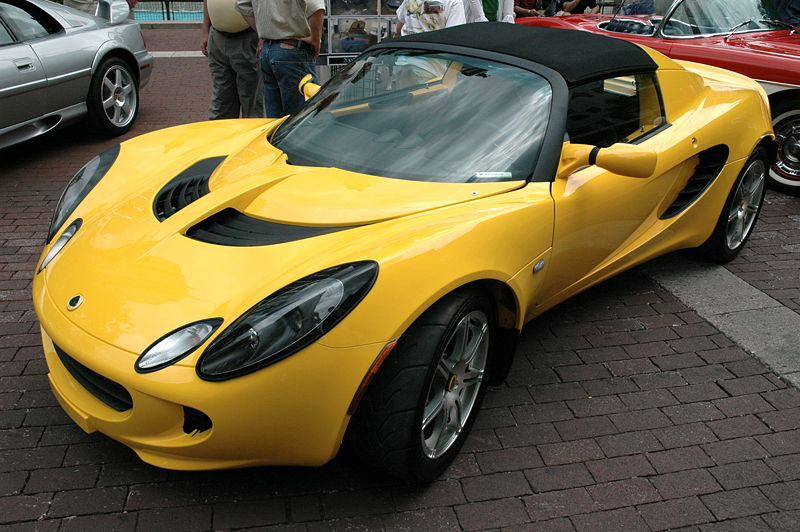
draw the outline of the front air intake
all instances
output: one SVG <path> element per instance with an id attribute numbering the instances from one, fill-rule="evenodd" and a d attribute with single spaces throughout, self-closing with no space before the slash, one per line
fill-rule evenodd
<path id="1" fill-rule="evenodd" d="M 113 409 L 120 412 L 124 412 L 131 409 L 133 405 L 132 398 L 126 389 L 117 383 L 97 373 L 81 364 L 70 356 L 54 343 L 55 350 L 62 364 L 77 382 L 98 399 Z"/>

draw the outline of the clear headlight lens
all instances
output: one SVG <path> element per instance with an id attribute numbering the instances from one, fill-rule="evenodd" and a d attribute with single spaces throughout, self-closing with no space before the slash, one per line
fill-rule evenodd
<path id="1" fill-rule="evenodd" d="M 37 274 L 44 270 L 47 265 L 60 253 L 69 241 L 76 233 L 82 224 L 82 219 L 79 218 L 72 222 L 56 241 L 45 256 L 40 266 L 37 271 Z"/>
<path id="2" fill-rule="evenodd" d="M 135 368 L 137 372 L 144 373 L 158 370 L 175 362 L 187 356 L 200 346 L 221 324 L 223 320 L 219 318 L 214 318 L 189 324 L 174 331 L 161 338 L 148 348 L 136 361 Z"/>
<path id="3" fill-rule="evenodd" d="M 378 263 L 365 261 L 346 264 L 326 269 L 294 282 L 263 300 L 235 321 L 210 344 L 198 361 L 197 372 L 200 377 L 207 380 L 223 380 L 246 374 L 290 356 L 317 340 L 331 329 L 357 306 L 373 285 L 378 274 Z"/>
<path id="4" fill-rule="evenodd" d="M 77 172 L 65 189 L 54 212 L 46 243 L 51 241 L 56 232 L 80 203 L 111 167 L 119 154 L 120 146 L 116 145 L 92 159 Z"/>

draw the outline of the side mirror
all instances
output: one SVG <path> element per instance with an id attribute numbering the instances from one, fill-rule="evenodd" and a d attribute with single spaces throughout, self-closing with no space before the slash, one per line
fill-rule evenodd
<path id="1" fill-rule="evenodd" d="M 119 24 L 127 20 L 130 10 L 130 8 L 126 0 L 99 0 L 96 10 L 95 15 L 108 21 L 113 25 Z"/>
<path id="2" fill-rule="evenodd" d="M 321 87 L 317 84 L 312 81 L 314 77 L 310 74 L 305 75 L 299 83 L 298 89 L 305 99 L 307 101 L 317 93 Z"/>
<path id="3" fill-rule="evenodd" d="M 648 178 L 652 176 L 657 164 L 657 155 L 655 151 L 635 145 L 618 143 L 606 148 L 601 148 L 591 145 L 566 143 L 563 147 L 561 161 L 558 171 L 558 177 L 565 178 L 578 169 L 585 166 L 594 165 L 619 175 L 638 178 Z"/>

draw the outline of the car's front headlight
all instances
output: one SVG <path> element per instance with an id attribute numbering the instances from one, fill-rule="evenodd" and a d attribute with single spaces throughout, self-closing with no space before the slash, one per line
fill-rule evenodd
<path id="1" fill-rule="evenodd" d="M 57 231 L 79 204 L 106 173 L 113 164 L 120 151 L 120 145 L 115 145 L 92 159 L 78 171 L 68 184 L 61 197 L 54 212 L 48 235 L 47 241 L 48 245 Z"/>
<path id="2" fill-rule="evenodd" d="M 197 374 L 205 380 L 219 381 L 246 374 L 284 359 L 312 343 L 329 331 L 350 312 L 354 309 L 372 287 L 378 274 L 378 264 L 371 260 L 340 265 L 316 273 L 294 282 L 263 300 L 235 321 L 208 346 L 198 361 Z"/>
<path id="3" fill-rule="evenodd" d="M 43 271 L 52 260 L 63 250 L 66 245 L 75 235 L 82 225 L 82 219 L 78 218 L 70 224 L 52 246 L 43 259 L 40 266 L 37 271 L 37 274 Z"/>
<path id="4" fill-rule="evenodd" d="M 140 373 L 148 373 L 170 365 L 186 357 L 206 341 L 223 322 L 219 317 L 192 323 L 179 328 L 162 337 L 145 350 L 135 363 L 135 370 Z"/>

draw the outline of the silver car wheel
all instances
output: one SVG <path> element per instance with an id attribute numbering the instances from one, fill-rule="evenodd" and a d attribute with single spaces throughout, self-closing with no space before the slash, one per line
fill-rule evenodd
<path id="1" fill-rule="evenodd" d="M 727 245 L 729 249 L 734 250 L 741 246 L 751 231 L 757 217 L 765 184 L 767 169 L 762 159 L 754 159 L 749 164 L 736 190 L 728 212 L 728 220 L 726 234 Z"/>
<path id="2" fill-rule="evenodd" d="M 103 77 L 101 96 L 103 110 L 109 122 L 117 127 L 125 127 L 134 119 L 137 102 L 137 93 L 135 89 L 135 81 L 127 70 L 115 64 L 106 71 Z"/>
<path id="3" fill-rule="evenodd" d="M 463 317 L 459 322 L 446 342 L 437 364 L 436 371 L 428 391 L 423 413 L 421 429 L 422 450 L 429 459 L 438 458 L 448 451 L 458 438 L 470 417 L 481 387 L 487 363 L 489 342 L 489 322 L 487 316 L 481 311 L 475 310 Z"/>

